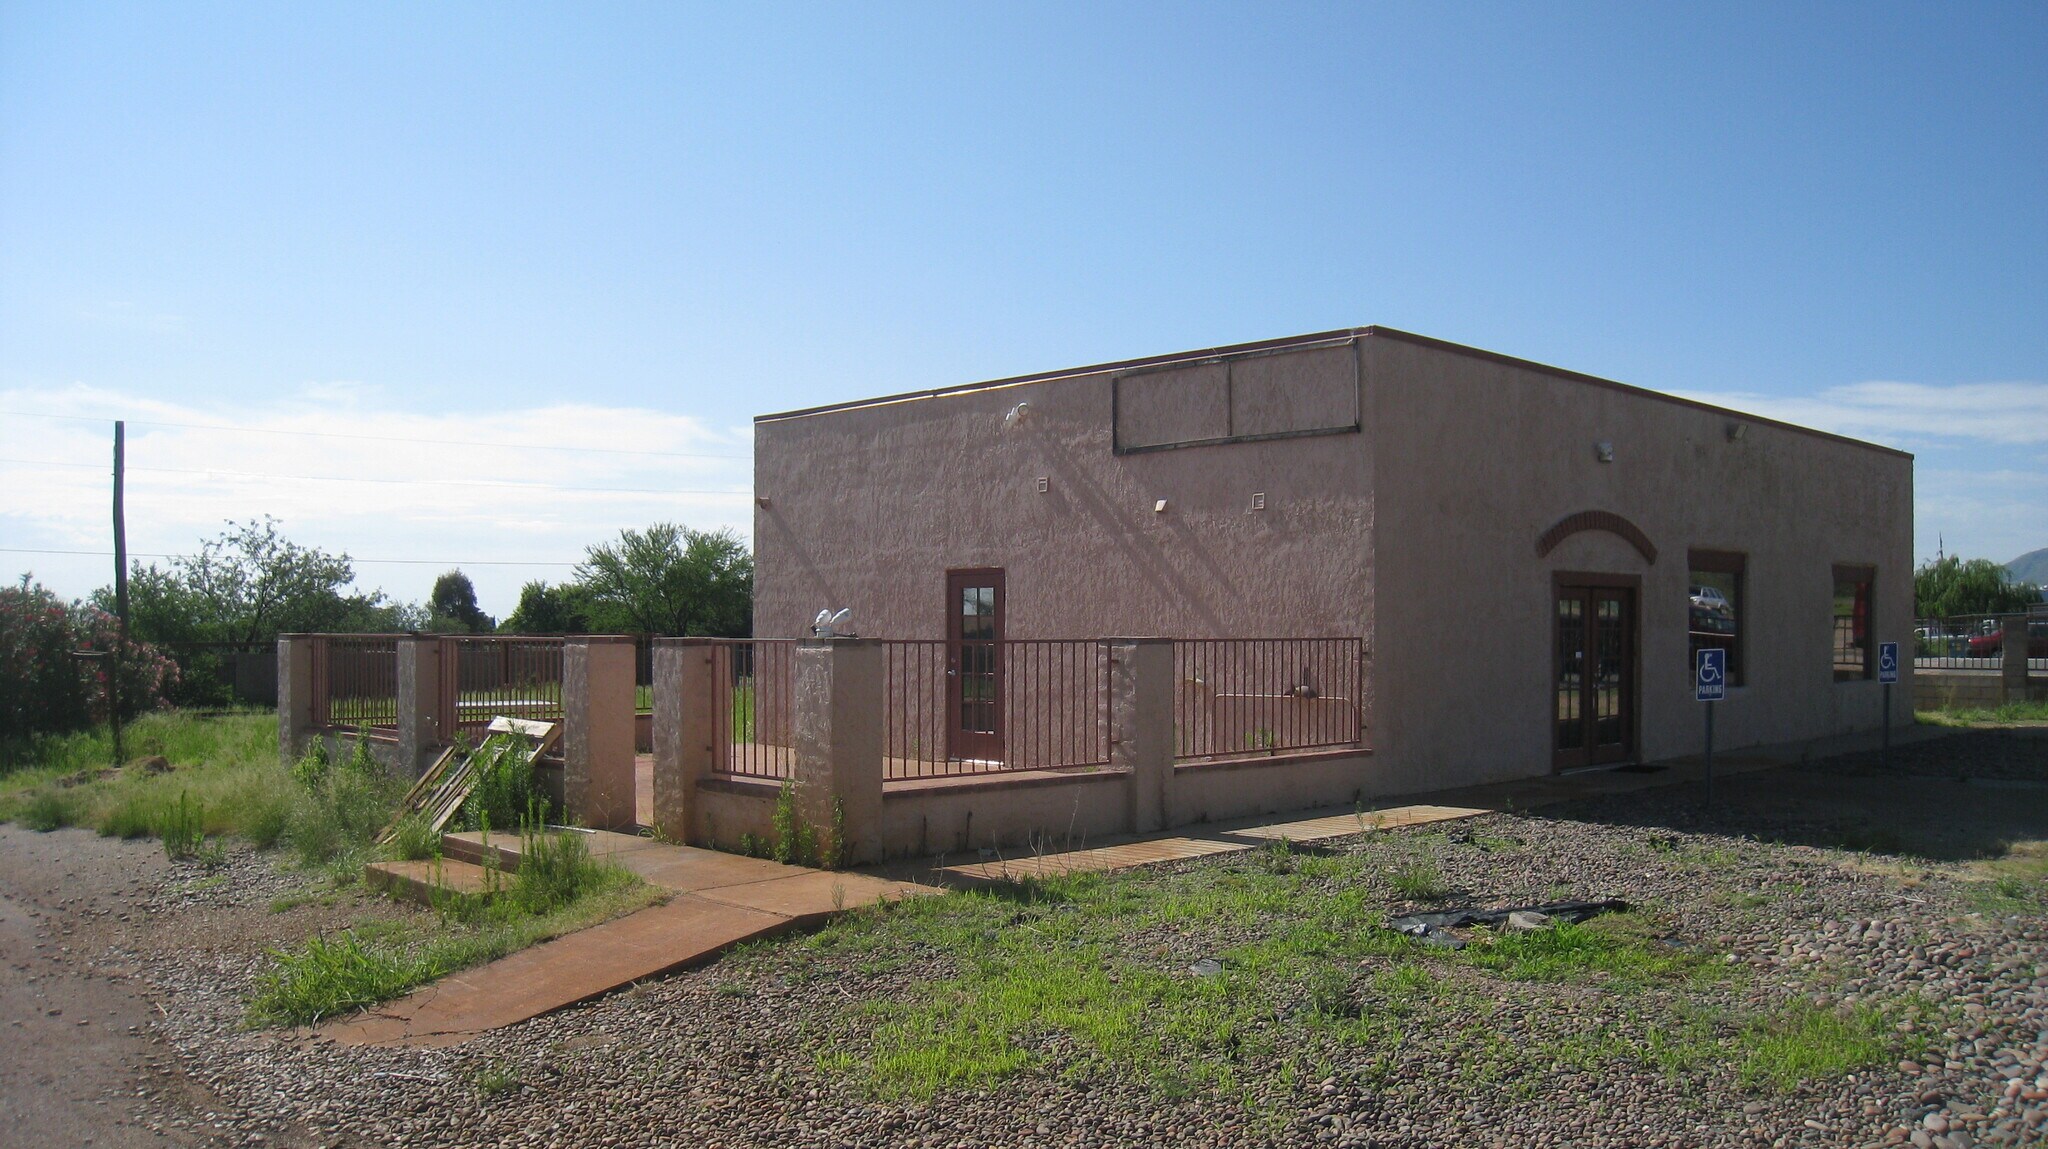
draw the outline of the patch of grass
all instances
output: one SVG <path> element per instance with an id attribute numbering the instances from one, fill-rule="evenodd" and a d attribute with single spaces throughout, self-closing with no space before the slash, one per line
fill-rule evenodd
<path id="1" fill-rule="evenodd" d="M 1501 974 L 1510 980 L 1551 982 L 1580 980 L 1588 973 L 1598 973 L 1625 984 L 1644 984 L 1652 981 L 1681 979 L 1712 968 L 1701 956 L 1654 941 L 1651 923 L 1638 913 L 1603 914 L 1583 924 L 1560 923 L 1542 930 L 1490 934 L 1480 930 L 1474 943 L 1458 953 L 1459 958 L 1472 966 Z"/>
<path id="2" fill-rule="evenodd" d="M 493 1062 L 476 1070 L 472 1076 L 472 1082 L 480 1095 L 487 1098 L 494 1097 L 520 1087 L 524 1083 L 516 1066 L 503 1062 Z"/>
<path id="3" fill-rule="evenodd" d="M 189 858 L 200 854 L 206 843 L 203 827 L 203 806 L 194 806 L 187 792 L 181 792 L 177 803 L 165 809 L 157 829 L 167 856 L 174 860 Z"/>
<path id="4" fill-rule="evenodd" d="M 1401 864 L 1389 870 L 1387 876 L 1388 885 L 1396 895 L 1409 901 L 1426 902 L 1440 901 L 1450 896 L 1453 891 L 1443 878 L 1440 870 L 1432 860 L 1420 859 Z"/>
<path id="5" fill-rule="evenodd" d="M 617 866 L 590 862 L 585 851 L 582 864 L 569 864 L 585 876 L 571 882 L 578 896 L 534 912 L 562 891 L 564 864 L 553 865 L 553 876 L 522 891 L 515 876 L 508 891 L 494 899 L 450 898 L 439 915 L 363 921 L 337 939 L 313 938 L 295 951 L 274 951 L 272 968 L 260 978 L 246 1015 L 252 1025 L 309 1024 L 401 995 L 422 984 L 659 902 L 663 895 Z"/>
<path id="6" fill-rule="evenodd" d="M 1894 1050 L 1896 1037 L 1892 1021 L 1884 1011 L 1866 1005 L 1844 1010 L 1827 1009 L 1799 1001 L 1748 1023 L 1736 1041 L 1739 1053 L 1738 1080 L 1747 1089 L 1767 1088 L 1789 1094 L 1803 1082 L 1837 1078 L 1858 1069 L 1885 1061 Z"/>
<path id="7" fill-rule="evenodd" d="M 2048 722 L 2048 701 L 2016 700 L 1991 708 L 1962 708 L 1927 711 L 1916 709 L 1915 718 L 1919 724 L 1955 727 L 1999 726 Z"/>
<path id="8" fill-rule="evenodd" d="M 367 947 L 352 932 L 332 941 L 319 937 L 312 938 L 296 953 L 274 952 L 275 967 L 260 980 L 249 1009 L 249 1019 L 259 1024 L 314 1024 L 326 1018 L 387 1000 L 436 975 L 428 958 L 382 947 Z"/>
<path id="9" fill-rule="evenodd" d="M 2048 841 L 2022 841 L 2009 844 L 2003 857 L 1973 863 L 1968 871 L 1979 878 L 1965 886 L 1969 899 L 1977 910 L 1996 916 L 2048 913 Z"/>
<path id="10" fill-rule="evenodd" d="M 397 823 L 391 844 L 392 853 L 400 860 L 425 860 L 440 855 L 440 834 L 432 829 L 428 818 L 422 813 L 415 811 L 406 814 Z"/>
<path id="11" fill-rule="evenodd" d="M 65 791 L 53 788 L 36 791 L 21 804 L 16 817 L 22 824 L 39 832 L 47 832 L 74 824 L 78 816 L 74 803 Z"/>
<path id="12" fill-rule="evenodd" d="M 205 717 L 178 711 L 158 711 L 140 717 L 126 729 L 126 748 L 133 756 L 161 755 L 175 767 L 164 773 L 112 768 L 110 735 L 104 728 L 37 740 L 12 750 L 0 773 L 0 820 L 14 820 L 37 828 L 73 825 L 93 828 L 108 836 L 135 838 L 155 835 L 182 793 L 201 809 L 201 829 L 210 840 L 238 834 L 261 847 L 275 843 L 283 833 L 285 812 L 295 789 L 278 761 L 274 712 L 247 712 Z"/>

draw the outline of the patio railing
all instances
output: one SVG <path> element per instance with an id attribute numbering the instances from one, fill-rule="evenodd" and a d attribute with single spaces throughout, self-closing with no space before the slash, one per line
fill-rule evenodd
<path id="1" fill-rule="evenodd" d="M 397 677 L 397 635 L 332 635 L 316 637 L 311 657 L 313 725 L 320 727 L 344 727 L 395 728 L 398 720 Z"/>
<path id="2" fill-rule="evenodd" d="M 712 649 L 713 773 L 778 781 L 790 777 L 794 758 L 793 692 L 796 639 L 741 639 L 737 640 L 704 640 Z"/>
<path id="3" fill-rule="evenodd" d="M 964 776 L 1021 770 L 1095 768 L 1110 764 L 1108 721 L 1109 647 L 1100 640 L 1011 640 L 963 649 L 960 657 L 971 665 L 954 665 L 952 644 L 938 640 L 884 640 L 884 779 L 893 780 Z"/>
<path id="4" fill-rule="evenodd" d="M 1364 643 L 1358 638 L 1180 639 L 1174 642 L 1174 709 L 1177 760 L 1265 754 L 1355 745 L 1362 740 Z"/>
<path id="5" fill-rule="evenodd" d="M 561 721 L 564 638 L 527 636 L 443 636 L 441 640 L 440 729 L 475 742 L 482 738 L 491 719 L 501 716 L 541 721 Z"/>

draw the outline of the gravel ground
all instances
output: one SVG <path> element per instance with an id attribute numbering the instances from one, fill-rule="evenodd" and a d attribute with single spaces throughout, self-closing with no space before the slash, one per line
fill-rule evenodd
<path id="1" fill-rule="evenodd" d="M 442 1050 L 346 1050 L 301 1034 L 243 1030 L 242 1001 L 272 947 L 359 914 L 406 912 L 365 902 L 270 913 L 273 900 L 300 882 L 245 854 L 206 875 L 172 870 L 145 895 L 151 930 L 121 935 L 117 958 L 142 972 L 162 1010 L 153 1031 L 171 1044 L 191 1089 L 158 1093 L 144 1121 L 210 1142 L 303 1145 L 1339 1145 L 1775 1146 L 1909 1144 L 1926 1147 L 2048 1144 L 2048 923 L 2039 912 L 2000 915 L 1986 899 L 1983 877 L 1961 862 L 1832 848 L 1855 834 L 1938 843 L 1935 859 L 1956 859 L 2014 838 L 2048 839 L 2048 741 L 2025 733 L 1970 733 L 1875 756 L 1852 757 L 1724 780 L 1708 817 L 1695 790 L 1679 787 L 1338 841 L 1327 847 L 1396 860 L 1428 857 L 1464 902 L 1493 905 L 1575 895 L 1625 897 L 1669 924 L 1670 944 L 1730 968 L 1705 996 L 1735 1012 L 1803 1001 L 1826 1007 L 1923 1001 L 1927 1008 L 1898 1014 L 1898 1043 L 1915 1054 L 1785 1093 L 1738 1087 L 1734 1065 L 1705 1064 L 1675 1075 L 1639 1063 L 1554 1055 L 1559 1037 L 1630 1038 L 1643 1016 L 1678 1007 L 1661 989 L 1623 999 L 1595 984 L 1511 982 L 1447 965 L 1441 1006 L 1386 1059 L 1339 1057 L 1322 1079 L 1291 1081 L 1246 1065 L 1237 1090 L 1170 1097 L 1113 1073 L 1071 1074 L 1055 1041 L 1042 1068 L 987 1089 L 942 1093 L 931 1102 L 881 1101 L 816 1063 L 821 1032 L 860 1035 L 863 1000 L 917 1001 L 920 984 L 957 973 L 947 953 L 913 949 L 889 972 L 791 941 Z M 1164 876 L 1248 863 L 1242 858 L 1183 863 Z M 1230 942 L 1220 935 L 1176 940 L 1191 953 Z"/>

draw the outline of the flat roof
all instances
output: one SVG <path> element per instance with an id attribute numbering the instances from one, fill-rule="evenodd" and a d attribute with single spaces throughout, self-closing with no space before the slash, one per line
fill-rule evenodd
<path id="1" fill-rule="evenodd" d="M 756 416 L 755 423 L 774 421 L 1005 387 L 1244 354 L 1351 341 L 1363 337 L 1388 338 L 1708 412 L 1906 458 L 1913 458 L 1910 452 L 1872 442 L 1664 393 L 1646 388 L 1379 325 L 1374 325 L 1201 349 L 908 392 Z"/>

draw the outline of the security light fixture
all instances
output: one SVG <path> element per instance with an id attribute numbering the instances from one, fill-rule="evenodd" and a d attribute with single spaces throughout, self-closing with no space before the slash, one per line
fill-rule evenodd
<path id="1" fill-rule="evenodd" d="M 1612 463 L 1614 459 L 1614 448 L 1612 442 L 1603 440 L 1595 442 L 1594 447 L 1597 460 L 1602 463 Z"/>
<path id="2" fill-rule="evenodd" d="M 1160 499 L 1156 501 L 1154 508 L 1155 513 L 1164 514 L 1168 509 L 1168 501 L 1165 499 Z"/>
<path id="3" fill-rule="evenodd" d="M 1730 421 L 1725 426 L 1725 434 L 1728 441 L 1732 443 L 1742 439 L 1746 431 L 1746 425 L 1737 421 Z"/>

